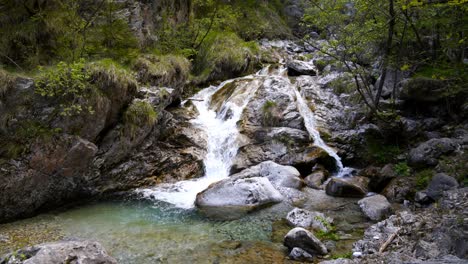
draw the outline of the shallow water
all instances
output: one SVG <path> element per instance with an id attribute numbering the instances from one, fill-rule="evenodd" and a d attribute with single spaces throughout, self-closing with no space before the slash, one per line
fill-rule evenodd
<path id="1" fill-rule="evenodd" d="M 271 243 L 272 233 L 272 223 L 284 215 L 287 208 L 275 207 L 257 214 L 249 215 L 242 219 L 228 222 L 212 221 L 201 216 L 194 210 L 179 209 L 164 203 L 158 203 L 143 201 L 112 201 L 98 202 L 69 209 L 63 212 L 52 213 L 0 226 L 0 236 L 6 237 L 10 242 L 0 242 L 0 254 L 24 246 L 56 240 L 72 238 L 94 240 L 99 242 L 107 249 L 108 253 L 117 259 L 120 263 L 206 263 L 209 259 L 214 261 L 217 256 L 223 255 L 223 244 L 227 241 L 236 241 L 262 243 L 274 247 Z"/>

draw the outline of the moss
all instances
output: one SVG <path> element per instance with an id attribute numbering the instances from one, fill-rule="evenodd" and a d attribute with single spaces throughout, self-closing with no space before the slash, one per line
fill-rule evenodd
<path id="1" fill-rule="evenodd" d="M 351 259 L 353 255 L 353 252 L 349 252 L 340 254 L 333 255 L 332 254 L 331 259 Z"/>
<path id="2" fill-rule="evenodd" d="M 246 42 L 233 33 L 224 33 L 212 32 L 207 38 L 205 42 L 201 46 L 198 54 L 194 62 L 194 73 L 197 77 L 197 82 L 204 83 L 216 80 L 221 80 L 235 77 L 244 74 L 253 72 L 257 67 L 260 52 L 258 46 L 252 42 Z"/>
<path id="3" fill-rule="evenodd" d="M 468 180 L 468 154 L 467 150 L 457 154 L 453 156 L 448 156 L 442 157 L 439 161 L 438 168 L 442 171 L 455 178 L 460 182 L 464 183 L 464 186 L 467 186 Z"/>
<path id="4" fill-rule="evenodd" d="M 153 107 L 147 102 L 139 100 L 135 100 L 127 109 L 124 113 L 123 118 L 124 122 L 124 126 L 123 130 L 125 134 L 131 136 L 129 137 L 134 137 L 138 128 L 145 126 L 150 126 L 154 125 L 157 120 L 157 114 Z"/>
<path id="5" fill-rule="evenodd" d="M 189 61 L 184 57 L 177 55 L 157 55 L 147 54 L 140 57 L 133 66 L 133 69 L 138 72 L 138 77 L 140 82 L 150 84 L 156 86 L 174 86 L 178 84 L 183 84 L 189 75 L 191 66 Z"/>
<path id="6" fill-rule="evenodd" d="M 425 189 L 428 185 L 434 174 L 434 171 L 430 169 L 425 169 L 427 170 L 423 170 L 416 173 L 414 177 L 415 177 L 416 181 L 416 186 L 417 190 L 421 190 Z"/>
<path id="7" fill-rule="evenodd" d="M 86 68 L 90 75 L 90 82 L 93 84 L 108 97 L 112 97 L 116 95 L 120 95 L 124 92 L 129 93 L 135 93 L 138 89 L 138 83 L 135 78 L 133 74 L 126 68 L 120 64 L 110 59 L 104 59 L 99 61 L 93 62 L 88 64 Z M 116 93 L 115 89 L 121 91 L 120 93 Z"/>

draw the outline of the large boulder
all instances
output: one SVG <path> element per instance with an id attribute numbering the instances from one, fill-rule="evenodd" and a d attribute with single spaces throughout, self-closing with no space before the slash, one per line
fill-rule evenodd
<path id="1" fill-rule="evenodd" d="M 426 192 L 427 196 L 436 201 L 441 197 L 444 191 L 453 190 L 457 189 L 459 184 L 458 183 L 456 179 L 447 175 L 443 173 L 439 173 L 435 175 L 434 176 L 429 184 L 429 185 Z"/>
<path id="2" fill-rule="evenodd" d="M 244 170 L 230 177 L 237 178 L 266 177 L 276 187 L 284 187 L 296 189 L 300 189 L 303 185 L 302 178 L 301 180 L 299 171 L 295 168 L 290 166 L 286 166 L 280 165 L 271 161 L 266 161 L 257 165 Z"/>
<path id="3" fill-rule="evenodd" d="M 302 249 L 312 255 L 326 255 L 328 251 L 326 247 L 319 239 L 315 237 L 313 233 L 305 229 L 300 227 L 296 227 L 288 232 L 284 238 L 284 245 L 290 249 L 296 248 L 297 247 Z"/>
<path id="4" fill-rule="evenodd" d="M 385 196 L 381 195 L 375 195 L 373 196 L 367 197 L 362 199 L 358 201 L 358 203 L 363 213 L 370 219 L 376 221 L 382 220 L 385 217 L 391 212 L 391 205 L 388 201 Z"/>
<path id="5" fill-rule="evenodd" d="M 405 199 L 408 199 L 414 192 L 416 184 L 414 177 L 399 177 L 391 180 L 389 184 L 385 187 L 382 193 L 390 202 L 403 203 Z"/>
<path id="6" fill-rule="evenodd" d="M 296 60 L 292 60 L 287 63 L 288 75 L 290 76 L 311 75 L 315 76 L 317 74 L 316 71 L 314 64 L 303 61 Z"/>
<path id="7" fill-rule="evenodd" d="M 419 167 L 432 166 L 436 166 L 438 163 L 438 158 L 443 155 L 449 154 L 456 150 L 458 144 L 453 140 L 449 138 L 438 138 L 436 139 L 432 139 L 424 142 L 415 148 L 411 149 L 409 153 L 408 161 L 410 165 Z"/>
<path id="8" fill-rule="evenodd" d="M 220 219 L 234 219 L 239 218 L 251 211 L 270 204 L 281 202 L 284 198 L 273 186 L 267 177 L 254 177 L 252 178 L 229 178 L 213 184 L 209 186 L 206 190 L 198 194 L 196 198 L 195 205 L 199 208 L 201 212 L 211 218 Z"/>
<path id="9" fill-rule="evenodd" d="M 60 264 L 64 263 L 95 264 L 114 264 L 118 263 L 115 259 L 108 255 L 106 251 L 99 243 L 90 241 L 66 241 L 62 242 L 58 242 L 43 244 L 18 250 L 5 256 L 0 258 L 0 263 L 5 264 Z"/>
<path id="10" fill-rule="evenodd" d="M 418 77 L 404 81 L 400 97 L 404 100 L 429 103 L 438 101 L 444 97 L 446 82 L 440 80 L 422 77 Z"/>
<path id="11" fill-rule="evenodd" d="M 369 180 L 368 178 L 357 176 L 352 177 L 348 177 L 344 178 L 334 177 L 328 182 L 325 189 L 327 194 L 331 196 L 340 197 L 350 197 L 359 198 L 363 197 L 367 194 L 368 190 L 368 186 Z"/>
<path id="12" fill-rule="evenodd" d="M 326 232 L 330 231 L 330 227 L 333 221 L 333 219 L 325 216 L 323 213 L 312 211 L 310 211 L 298 208 L 294 208 L 293 210 L 288 213 L 286 219 L 289 224 L 295 227 L 310 228 Z"/>
<path id="13" fill-rule="evenodd" d="M 322 185 L 327 178 L 327 176 L 323 171 L 319 171 L 311 174 L 304 178 L 304 181 L 308 187 L 316 189 L 321 189 L 322 187 Z"/>

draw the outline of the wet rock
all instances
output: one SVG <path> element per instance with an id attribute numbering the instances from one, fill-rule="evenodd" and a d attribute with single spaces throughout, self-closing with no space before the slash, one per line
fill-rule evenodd
<path id="1" fill-rule="evenodd" d="M 377 221 L 381 220 L 382 219 L 388 215 L 391 211 L 391 205 L 385 197 L 386 196 L 380 195 L 375 195 L 373 196 L 367 197 L 360 200 L 358 203 L 362 211 L 366 216 L 372 220 Z"/>
<path id="2" fill-rule="evenodd" d="M 59 242 L 43 244 L 27 248 L 21 249 L 14 253 L 9 254 L 0 259 L 0 263 L 5 264 L 39 264 L 70 263 L 93 264 L 114 264 L 118 263 L 115 259 L 108 255 L 104 248 L 99 243 L 90 241 L 65 241 L 63 242 Z"/>
<path id="3" fill-rule="evenodd" d="M 293 260 L 300 261 L 313 261 L 314 257 L 310 254 L 301 248 L 296 247 L 294 248 L 293 248 L 289 254 L 289 258 Z"/>
<path id="4" fill-rule="evenodd" d="M 250 144 L 240 148 L 231 168 L 231 173 L 235 173 L 247 168 L 258 164 L 262 162 L 270 160 L 282 165 L 293 166 L 298 169 L 301 174 L 308 175 L 316 164 L 323 164 L 328 170 L 336 170 L 335 160 L 331 157 L 321 148 L 314 146 L 289 146 L 283 142 L 273 141 L 260 144 Z"/>
<path id="5" fill-rule="evenodd" d="M 289 248 L 292 249 L 296 247 L 300 248 L 313 255 L 325 255 L 328 251 L 325 245 L 309 231 L 305 229 L 300 227 L 296 227 L 288 232 L 284 238 L 284 245 Z"/>
<path id="6" fill-rule="evenodd" d="M 415 186 L 415 179 L 412 177 L 399 177 L 391 180 L 389 184 L 385 187 L 382 193 L 390 202 L 403 203 L 404 200 L 410 198 L 411 194 L 415 193 L 414 192 Z"/>
<path id="7" fill-rule="evenodd" d="M 328 179 L 329 175 L 327 171 L 321 170 L 319 171 L 313 172 L 313 173 L 307 176 L 304 180 L 305 183 L 308 187 L 316 189 L 322 189 L 322 186 L 326 179 Z"/>
<path id="8" fill-rule="evenodd" d="M 313 75 L 314 76 L 317 74 L 314 65 L 311 63 L 306 62 L 297 60 L 293 60 L 288 62 L 286 66 L 288 70 L 288 75 L 291 76 L 309 75 Z"/>
<path id="9" fill-rule="evenodd" d="M 429 184 L 429 185 L 426 192 L 428 197 L 429 197 L 435 201 L 437 201 L 442 195 L 444 191 L 457 189 L 458 185 L 458 184 L 457 180 L 443 173 L 439 173 L 435 175 L 434 176 Z"/>
<path id="10" fill-rule="evenodd" d="M 310 211 L 298 208 L 294 208 L 293 210 L 288 213 L 286 219 L 289 224 L 296 227 L 309 228 L 326 232 L 330 231 L 329 229 L 333 220 L 332 218 L 326 217 L 323 213 Z"/>
<path id="11" fill-rule="evenodd" d="M 367 194 L 368 190 L 368 186 L 369 180 L 364 177 L 357 176 L 344 178 L 333 177 L 327 184 L 325 189 L 327 194 L 331 196 L 342 197 L 352 197 L 359 198 L 363 197 Z"/>
<path id="12" fill-rule="evenodd" d="M 241 217 L 247 213 L 260 207 L 275 203 L 281 202 L 284 198 L 273 186 L 267 178 L 263 177 L 254 177 L 252 178 L 229 178 L 213 184 L 209 186 L 206 190 L 197 195 L 195 204 L 200 210 L 203 213 L 209 217 L 217 219 L 235 219 Z"/>
<path id="13" fill-rule="evenodd" d="M 443 155 L 449 154 L 456 150 L 457 146 L 456 142 L 449 138 L 438 138 L 436 139 L 432 139 L 421 144 L 415 148 L 411 149 L 409 153 L 408 161 L 410 165 L 419 167 L 430 166 L 436 166 L 438 163 L 438 158 Z"/>
<path id="14" fill-rule="evenodd" d="M 235 179 L 258 177 L 265 177 L 276 187 L 284 187 L 298 189 L 302 188 L 303 184 L 302 180 L 301 180 L 299 171 L 295 168 L 290 166 L 286 166 L 280 165 L 271 161 L 266 161 L 257 165 L 244 170 L 239 173 L 232 175 L 231 178 L 237 178 Z"/>

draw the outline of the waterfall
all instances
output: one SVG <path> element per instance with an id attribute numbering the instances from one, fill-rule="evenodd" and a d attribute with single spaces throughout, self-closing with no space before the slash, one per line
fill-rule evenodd
<path id="1" fill-rule="evenodd" d="M 244 109 L 262 82 L 260 77 L 249 76 L 227 81 L 216 87 L 212 86 L 203 90 L 193 97 L 201 99 L 193 102 L 199 113 L 198 117 L 190 122 L 199 127 L 207 134 L 207 154 L 204 160 L 205 170 L 205 175 L 197 179 L 178 182 L 174 184 L 162 184 L 150 189 L 139 189 L 137 191 L 147 198 L 154 199 L 172 204 L 180 208 L 190 209 L 194 207 L 194 202 L 198 193 L 204 190 L 211 184 L 221 180 L 227 178 L 233 161 L 237 153 L 239 146 L 238 142 L 239 132 L 237 125 Z M 236 84 L 236 88 L 231 96 L 225 100 L 218 110 L 210 108 L 211 98 L 218 91 L 227 85 L 236 81 L 240 81 L 240 85 Z"/>
<path id="2" fill-rule="evenodd" d="M 314 144 L 319 147 L 323 149 L 327 154 L 335 159 L 338 170 L 338 176 L 343 172 L 343 165 L 340 158 L 335 151 L 324 142 L 320 135 L 319 131 L 317 130 L 315 118 L 313 113 L 304 98 L 298 90 L 296 86 L 294 86 L 294 90 L 296 98 L 297 106 L 300 113 L 304 120 L 304 124 L 310 136 L 314 140 Z"/>

